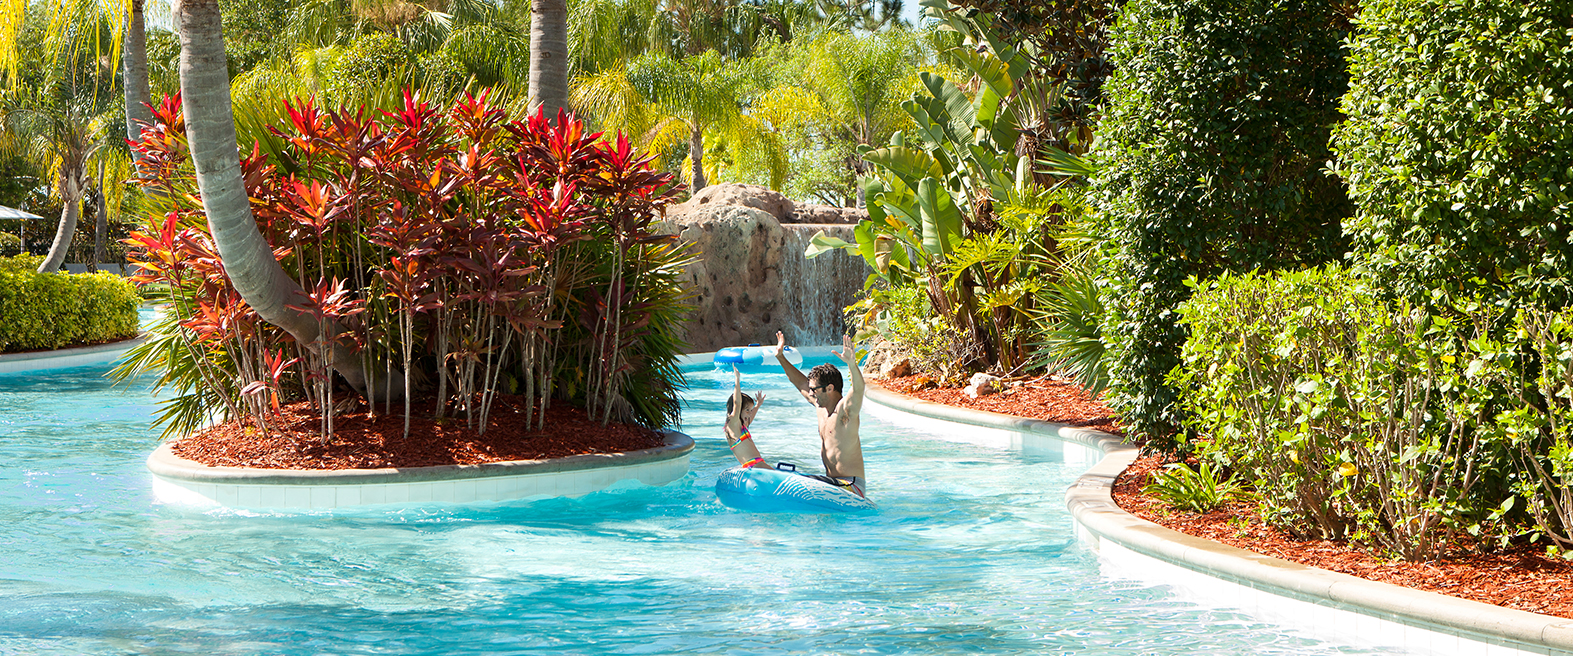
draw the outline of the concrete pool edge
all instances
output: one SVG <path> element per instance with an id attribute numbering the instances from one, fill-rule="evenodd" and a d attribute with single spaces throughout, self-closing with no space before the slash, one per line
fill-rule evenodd
<path id="1" fill-rule="evenodd" d="M 165 502 L 243 508 L 332 508 L 393 503 L 501 501 L 519 499 L 585 495 L 624 481 L 636 480 L 647 485 L 663 485 L 686 475 L 695 442 L 683 433 L 667 430 L 665 446 L 629 452 L 582 455 L 553 459 L 395 469 L 339 470 L 284 470 L 209 466 L 174 455 L 170 441 L 160 445 L 147 459 L 147 468 L 154 476 L 155 494 Z"/>
<path id="2" fill-rule="evenodd" d="M 0 354 L 0 374 L 19 373 L 105 364 L 117 361 L 128 351 L 146 339 L 145 335 L 139 335 L 117 341 L 88 346 L 51 350 Z"/>
<path id="3" fill-rule="evenodd" d="M 1330 637 L 1444 653 L 1505 655 L 1534 654 L 1573 654 L 1573 621 L 1372 581 L 1267 556 L 1182 533 L 1139 518 L 1119 508 L 1112 499 L 1112 483 L 1137 456 L 1139 449 L 1110 434 L 1065 425 L 943 405 L 891 392 L 871 381 L 864 396 L 869 400 L 892 409 L 924 417 L 989 428 L 1035 433 L 1099 449 L 1105 455 L 1067 490 L 1066 499 L 1080 538 L 1103 557 L 1138 562 L 1166 581 L 1176 574 L 1205 577 L 1195 591 L 1223 604 L 1280 618 Z"/>

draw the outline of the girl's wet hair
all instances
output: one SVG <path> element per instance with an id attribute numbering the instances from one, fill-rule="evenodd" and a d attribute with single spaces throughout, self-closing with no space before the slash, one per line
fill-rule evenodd
<path id="1" fill-rule="evenodd" d="M 741 395 L 743 409 L 747 409 L 751 406 L 756 405 L 756 400 L 752 397 L 745 393 Z M 734 395 L 728 395 L 726 402 L 726 411 L 729 416 L 732 413 L 734 408 Z"/>

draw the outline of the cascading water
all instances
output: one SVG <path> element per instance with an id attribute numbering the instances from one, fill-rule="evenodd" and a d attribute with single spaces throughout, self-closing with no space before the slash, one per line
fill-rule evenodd
<path id="1" fill-rule="evenodd" d="M 828 252 L 811 259 L 803 256 L 814 235 L 822 229 L 827 235 L 854 242 L 853 225 L 785 224 L 780 266 L 782 297 L 786 302 L 786 314 L 782 317 L 788 339 L 795 344 L 811 345 L 838 344 L 847 327 L 844 315 L 845 308 L 856 300 L 872 270 L 863 259 L 843 251 Z"/>

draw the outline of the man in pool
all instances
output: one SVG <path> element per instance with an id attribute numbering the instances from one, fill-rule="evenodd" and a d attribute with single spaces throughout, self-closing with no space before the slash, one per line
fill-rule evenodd
<path id="1" fill-rule="evenodd" d="M 857 364 L 857 355 L 850 335 L 844 336 L 842 352 L 838 354 L 847 365 L 850 389 L 844 388 L 842 376 L 835 366 L 827 363 L 814 366 L 806 376 L 785 358 L 785 335 L 778 331 L 778 343 L 775 354 L 788 378 L 810 404 L 815 406 L 818 417 L 818 428 L 822 443 L 821 455 L 826 475 L 811 477 L 851 491 L 866 498 L 866 483 L 864 463 L 859 434 L 860 414 L 864 393 L 864 382 Z"/>

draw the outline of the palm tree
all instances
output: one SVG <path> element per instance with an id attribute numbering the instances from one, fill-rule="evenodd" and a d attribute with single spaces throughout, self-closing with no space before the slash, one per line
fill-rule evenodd
<path id="1" fill-rule="evenodd" d="M 217 0 L 180 0 L 174 10 L 181 43 L 180 81 L 190 154 L 208 223 L 225 269 L 239 295 L 266 321 L 290 333 L 298 343 L 312 349 L 367 399 L 389 388 L 384 384 L 369 385 L 356 354 L 337 341 L 323 339 L 323 325 L 310 315 L 288 306 L 304 306 L 308 296 L 277 262 L 271 248 L 256 226 L 241 174 L 219 4 Z M 339 329 L 330 322 L 325 328 L 328 335 L 338 334 Z M 402 397 L 403 389 L 395 385 L 388 395 Z"/>
<path id="2" fill-rule="evenodd" d="M 568 108 L 568 89 L 567 0 L 531 0 L 530 67 L 528 94 L 528 104 L 531 114 L 540 109 L 550 116 L 555 116 L 559 110 Z"/>
<path id="3" fill-rule="evenodd" d="M 64 261 L 79 220 L 83 199 L 90 185 L 89 173 L 90 161 L 103 143 L 102 130 L 105 122 L 93 114 L 91 105 L 69 93 L 49 93 L 43 88 L 30 93 L 14 94 L 8 99 L 4 130 L 17 136 L 11 143 L 21 144 L 23 153 L 42 168 L 55 172 L 55 192 L 64 204 L 56 235 L 48 254 L 37 270 L 42 274 L 57 271 Z"/>
<path id="4" fill-rule="evenodd" d="M 151 121 L 151 112 L 146 105 L 151 102 L 147 56 L 144 10 L 145 0 L 130 0 L 121 47 L 121 56 L 127 136 L 128 140 L 135 140 L 140 136 L 142 128 Z"/>
<path id="5" fill-rule="evenodd" d="M 104 131 L 112 121 L 115 76 L 111 48 L 115 37 L 114 16 L 91 0 L 80 0 L 52 6 L 42 29 L 30 33 L 20 29 L 0 29 L 0 51 L 11 49 L 18 62 L 25 57 L 29 64 L 27 73 L 2 71 L 7 82 L 0 94 L 0 129 L 10 136 L 5 141 L 55 178 L 53 192 L 64 204 L 53 245 L 38 271 L 57 272 L 65 259 L 80 218 L 83 200 L 92 184 L 89 170 L 108 138 Z M 20 45 L 27 42 L 26 53 Z"/>
<path id="6" fill-rule="evenodd" d="M 897 29 L 881 33 L 857 34 L 842 32 L 825 32 L 812 40 L 793 43 L 790 55 L 782 58 L 781 77 L 786 84 L 813 98 L 803 119 L 815 134 L 812 140 L 836 152 L 855 176 L 866 172 L 866 163 L 857 152 L 857 145 L 883 145 L 895 130 L 910 123 L 911 119 L 899 106 L 919 88 L 918 67 L 928 59 L 916 35 L 909 30 Z M 778 88 L 766 95 L 772 98 L 797 98 L 788 89 Z M 798 108 L 772 108 L 771 116 L 802 110 L 802 102 Z M 853 181 L 858 206 L 863 206 L 863 188 Z"/>
<path id="7" fill-rule="evenodd" d="M 574 104 L 599 119 L 603 127 L 640 135 L 643 146 L 660 153 L 686 141 L 688 146 L 690 188 L 696 192 L 708 185 L 704 161 L 707 133 L 741 155 L 768 163 L 776 187 L 785 173 L 785 158 L 778 141 L 758 119 L 745 113 L 744 108 L 762 84 L 764 72 L 753 60 L 724 61 L 719 53 L 710 49 L 698 55 L 676 59 L 654 50 L 627 62 L 625 67 L 613 69 L 580 80 L 574 91 Z"/>

